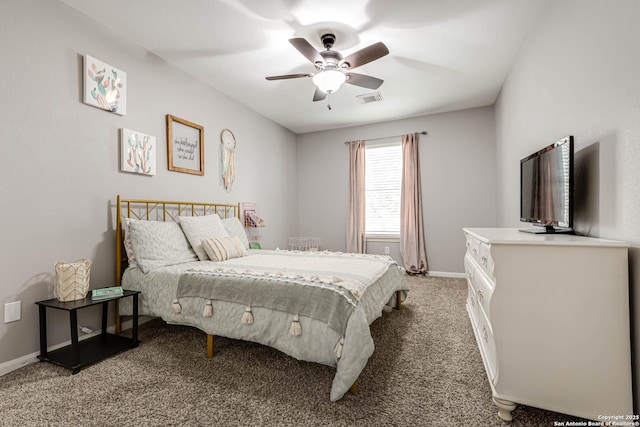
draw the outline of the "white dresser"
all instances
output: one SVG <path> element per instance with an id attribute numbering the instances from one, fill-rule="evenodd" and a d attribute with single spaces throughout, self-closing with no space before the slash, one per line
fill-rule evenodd
<path id="1" fill-rule="evenodd" d="M 464 261 L 468 284 L 467 308 L 500 418 L 509 421 L 517 403 L 601 421 L 604 415 L 629 415 L 633 414 L 632 399 L 628 272 L 628 243 L 571 235 L 536 235 L 503 228 L 465 228 L 467 250 Z"/>

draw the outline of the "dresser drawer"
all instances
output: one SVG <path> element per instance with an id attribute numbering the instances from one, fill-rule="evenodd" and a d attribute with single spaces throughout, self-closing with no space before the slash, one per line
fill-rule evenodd
<path id="1" fill-rule="evenodd" d="M 468 293 L 467 302 L 466 302 L 473 328 L 475 328 L 478 326 L 479 312 L 478 308 L 479 304 L 477 300 L 477 296 L 471 282 L 468 279 Z"/>
<path id="2" fill-rule="evenodd" d="M 480 241 L 474 237 L 468 234 L 466 236 L 466 241 L 467 253 L 474 259 L 479 262 Z"/>
<path id="3" fill-rule="evenodd" d="M 479 348 L 489 380 L 494 384 L 497 376 L 497 370 L 496 347 L 492 329 L 484 317 L 480 314 L 479 321 L 476 332 L 476 337 L 479 344 Z"/>
<path id="4" fill-rule="evenodd" d="M 490 277 L 493 277 L 494 262 L 491 253 L 491 245 L 484 243 L 470 234 L 466 234 L 466 242 L 467 252 L 477 263 L 481 268 L 485 270 Z"/>
<path id="5" fill-rule="evenodd" d="M 475 269 L 473 274 L 472 281 L 477 297 L 478 305 L 484 312 L 487 319 L 491 319 L 491 314 L 490 310 L 491 304 L 491 299 L 493 295 L 495 287 L 494 283 L 491 281 L 481 269 Z"/>
<path id="6" fill-rule="evenodd" d="M 489 277 L 493 278 L 494 263 L 493 258 L 491 255 L 491 245 L 484 243 L 480 243 L 478 251 L 478 261 L 481 268 L 487 273 Z"/>
<path id="7" fill-rule="evenodd" d="M 469 253 L 466 253 L 464 259 L 464 264 L 465 272 L 467 279 L 472 280 L 473 278 L 474 271 L 478 268 L 478 264 L 477 263 L 472 257 Z"/>

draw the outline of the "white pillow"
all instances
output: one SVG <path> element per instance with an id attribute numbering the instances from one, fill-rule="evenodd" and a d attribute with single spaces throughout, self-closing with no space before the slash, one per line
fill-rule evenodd
<path id="1" fill-rule="evenodd" d="M 237 217 L 230 217 L 222 220 L 223 225 L 230 236 L 234 236 L 238 238 L 242 244 L 245 249 L 249 249 L 249 243 L 247 235 L 243 225 Z"/>
<path id="2" fill-rule="evenodd" d="M 209 259 L 206 253 L 202 247 L 201 241 L 206 239 L 213 238 L 230 237 L 224 226 L 220 217 L 216 214 L 201 216 L 179 216 L 179 222 L 188 240 L 200 261 Z"/>
<path id="3" fill-rule="evenodd" d="M 155 268 L 183 263 L 197 260 L 198 258 L 193 251 L 179 225 L 174 222 L 144 221 L 139 220 L 129 219 L 129 236 L 131 240 L 131 244 L 138 267 L 145 273 Z"/>
<path id="4" fill-rule="evenodd" d="M 230 259 L 247 256 L 247 254 L 239 239 L 235 236 L 229 237 L 204 239 L 201 243 L 209 258 L 214 261 L 224 261 Z"/>

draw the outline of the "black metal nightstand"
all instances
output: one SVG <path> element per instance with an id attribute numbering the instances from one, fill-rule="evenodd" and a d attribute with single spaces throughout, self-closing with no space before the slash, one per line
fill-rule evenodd
<path id="1" fill-rule="evenodd" d="M 140 291 L 125 290 L 122 295 L 99 300 L 92 300 L 90 296 L 80 300 L 63 302 L 53 299 L 36 302 L 39 307 L 40 341 L 40 354 L 38 358 L 42 361 L 48 361 L 72 370 L 72 374 L 76 374 L 82 368 L 117 353 L 136 347 L 138 343 L 138 297 Z M 113 334 L 107 332 L 107 318 L 109 302 L 118 300 L 127 297 L 133 297 L 133 316 L 132 337 L 129 338 Z M 47 325 L 46 308 L 68 311 L 70 316 L 70 323 L 71 345 L 48 352 L 47 347 Z M 77 310 L 102 303 L 102 329 L 101 334 L 81 341 L 78 340 Z"/>

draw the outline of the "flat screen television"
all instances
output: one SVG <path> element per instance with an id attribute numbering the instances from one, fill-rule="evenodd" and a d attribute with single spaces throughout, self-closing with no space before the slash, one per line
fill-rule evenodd
<path id="1" fill-rule="evenodd" d="M 520 211 L 520 221 L 532 223 L 535 227 L 519 230 L 524 232 L 539 233 L 556 233 L 560 232 L 571 233 L 573 225 L 573 208 L 574 170 L 573 137 L 568 136 L 520 160 L 520 182 L 521 186 Z"/>

